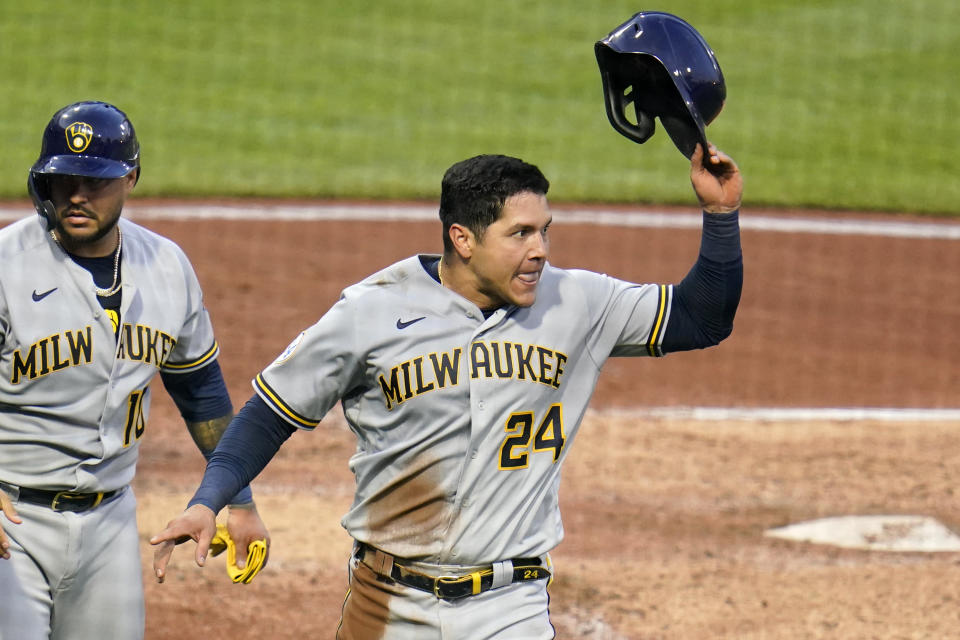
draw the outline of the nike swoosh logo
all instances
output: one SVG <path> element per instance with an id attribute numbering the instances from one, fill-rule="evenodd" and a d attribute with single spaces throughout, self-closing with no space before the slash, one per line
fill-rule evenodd
<path id="1" fill-rule="evenodd" d="M 396 325 L 397 329 L 401 330 L 406 328 L 413 324 L 422 320 L 426 318 L 424 315 L 423 317 L 419 317 L 406 322 L 405 322 L 398 318 Z"/>
<path id="2" fill-rule="evenodd" d="M 32 297 L 33 301 L 38 302 L 42 300 L 46 297 L 58 289 L 55 287 L 47 291 L 39 294 L 35 289 L 32 293 Z"/>

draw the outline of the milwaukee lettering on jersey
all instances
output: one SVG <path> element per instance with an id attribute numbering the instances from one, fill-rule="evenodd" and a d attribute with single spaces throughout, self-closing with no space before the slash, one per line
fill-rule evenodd
<path id="1" fill-rule="evenodd" d="M 451 353 L 431 354 L 426 357 L 427 365 L 424 356 L 420 356 L 396 366 L 391 369 L 389 382 L 383 375 L 379 375 L 379 383 L 385 398 L 387 410 L 391 410 L 394 404 L 399 404 L 412 397 L 437 389 L 458 384 L 459 364 L 462 350 L 458 348 Z"/>
<path id="2" fill-rule="evenodd" d="M 88 326 L 82 331 L 67 331 L 44 338 L 30 345 L 25 357 L 19 349 L 14 351 L 11 384 L 19 384 L 22 376 L 30 380 L 73 366 L 90 363 L 92 358 L 92 328 Z"/>
<path id="3" fill-rule="evenodd" d="M 161 331 L 140 324 L 132 325 L 128 323 L 124 323 L 119 333 L 118 358 L 154 364 L 158 368 L 164 364 L 176 344 L 176 339 Z"/>
<path id="4" fill-rule="evenodd" d="M 507 379 L 512 378 L 537 382 L 559 388 L 564 365 L 567 360 L 566 354 L 538 345 L 524 345 L 516 343 L 495 341 L 490 343 L 474 342 L 471 346 L 471 378 L 475 379 L 481 377 Z"/>
<path id="5" fill-rule="evenodd" d="M 67 331 L 44 338 L 30 345 L 25 355 L 21 350 L 14 351 L 11 384 L 19 384 L 23 378 L 31 380 L 77 365 L 88 364 L 92 361 L 93 343 L 92 328 L 88 326 L 80 331 Z M 164 364 L 176 344 L 176 339 L 161 331 L 143 325 L 124 323 L 120 332 L 117 358 L 154 364 L 158 369 Z"/>
<path id="6" fill-rule="evenodd" d="M 470 378 L 513 379 L 539 383 L 558 388 L 567 358 L 566 354 L 539 345 L 526 345 L 508 342 L 473 342 L 470 347 Z M 379 375 L 379 382 L 388 410 L 411 398 L 434 390 L 457 385 L 460 359 L 462 350 L 458 348 L 449 353 L 419 356 L 391 368 L 389 376 Z"/>

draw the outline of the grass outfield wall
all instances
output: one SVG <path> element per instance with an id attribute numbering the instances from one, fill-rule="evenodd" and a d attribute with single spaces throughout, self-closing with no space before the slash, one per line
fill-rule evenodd
<path id="1" fill-rule="evenodd" d="M 0 169 L 0 198 L 24 197 L 26 171 L 37 155 L 42 129 L 57 108 L 79 99 L 105 99 L 128 111 L 143 143 L 143 178 L 136 192 L 141 196 L 199 195 L 435 199 L 443 170 L 453 162 L 480 152 L 509 153 L 540 165 L 551 180 L 553 200 L 606 202 L 691 203 L 686 163 L 661 128 L 647 144 L 637 145 L 617 134 L 607 122 L 592 44 L 641 8 L 670 10 L 691 22 L 714 48 L 728 83 L 728 104 L 707 133 L 738 160 L 745 173 L 750 204 L 960 214 L 960 180 L 956 180 L 960 62 L 958 58 L 960 5 L 952 0 L 740 0 L 733 2 L 677 0 L 658 7 L 616 0 L 590 4 L 577 0 L 430 0 L 360 1 L 126 0 L 20 2 L 0 0 L 0 131 L 5 157 Z"/>

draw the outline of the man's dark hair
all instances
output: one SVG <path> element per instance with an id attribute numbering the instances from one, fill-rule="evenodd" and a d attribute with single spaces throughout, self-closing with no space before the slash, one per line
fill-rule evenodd
<path id="1" fill-rule="evenodd" d="M 515 194 L 529 192 L 545 196 L 549 188 L 549 182 L 538 168 L 517 158 L 503 155 L 479 155 L 453 164 L 444 175 L 442 182 L 439 214 L 443 229 L 444 250 L 449 253 L 453 248 L 448 234 L 451 224 L 458 223 L 470 229 L 478 239 L 482 240 L 487 227 L 499 218 L 506 200 Z"/>

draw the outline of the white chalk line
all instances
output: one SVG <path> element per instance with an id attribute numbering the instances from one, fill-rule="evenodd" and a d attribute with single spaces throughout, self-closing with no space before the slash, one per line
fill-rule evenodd
<path id="1" fill-rule="evenodd" d="M 697 421 L 747 421 L 770 422 L 826 421 L 932 422 L 960 422 L 960 408 L 890 408 L 868 407 L 802 408 L 763 407 L 650 407 L 646 408 L 615 408 L 591 410 L 594 415 L 643 419 L 679 419 Z"/>
<path id="2" fill-rule="evenodd" d="M 343 204 L 287 205 L 160 205 L 140 206 L 133 204 L 128 206 L 124 214 L 133 219 L 206 220 L 270 220 L 293 221 L 401 221 L 418 222 L 439 220 L 436 207 L 416 205 L 363 205 Z M 960 240 L 960 223 L 945 221 L 941 223 L 898 221 L 877 221 L 845 219 L 839 213 L 836 218 L 773 217 L 746 213 L 741 216 L 741 229 L 769 232 L 893 237 L 902 238 Z M 555 224 L 585 224 L 629 228 L 700 228 L 702 216 L 698 213 L 678 213 L 648 209 L 629 211 L 584 208 L 580 209 L 555 209 L 553 213 Z M 0 220 L 15 220 L 30 214 L 31 210 L 20 207 L 0 207 Z"/>

